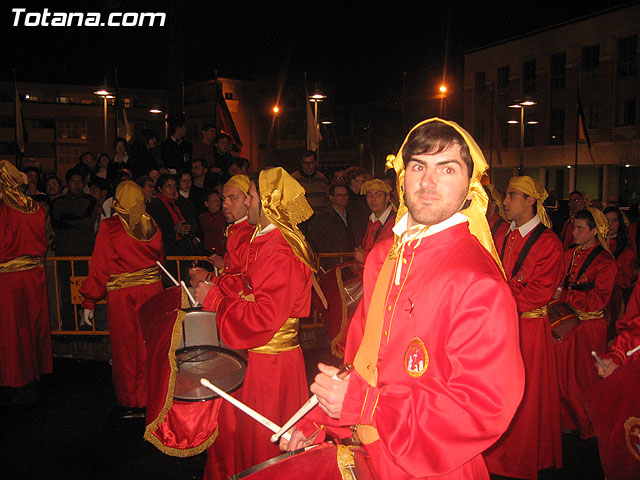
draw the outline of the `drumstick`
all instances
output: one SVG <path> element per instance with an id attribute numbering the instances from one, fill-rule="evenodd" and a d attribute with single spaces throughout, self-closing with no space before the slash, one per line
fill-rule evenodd
<path id="1" fill-rule="evenodd" d="M 192 307 L 199 305 L 188 289 L 184 281 L 180 281 L 182 282 L 180 283 L 182 287 L 188 296 Z"/>
<path id="2" fill-rule="evenodd" d="M 213 391 L 221 397 L 226 400 L 252 418 L 273 432 L 279 431 L 280 427 L 276 424 L 263 416 L 249 407 L 225 392 L 214 385 L 205 378 L 200 379 L 201 384 Z M 290 440 L 290 434 L 288 432 L 282 436 L 288 441 Z"/>
<path id="3" fill-rule="evenodd" d="M 636 352 L 640 350 L 640 345 L 639 345 L 634 348 L 628 351 L 627 351 L 626 355 L 629 356 L 631 356 Z"/>
<path id="4" fill-rule="evenodd" d="M 604 363 L 594 350 L 593 352 L 592 350 L 591 355 L 592 355 L 603 370 L 606 370 L 606 367 Z"/>
<path id="5" fill-rule="evenodd" d="M 317 405 L 319 401 L 315 393 L 278 431 L 271 436 L 271 442 L 275 443 L 288 430 L 305 415 Z M 339 376 L 353 369 L 353 365 L 347 362 L 332 378 L 335 380 L 341 380 L 345 377 L 339 377 Z"/>
<path id="6" fill-rule="evenodd" d="M 175 286 L 179 286 L 179 284 L 178 282 L 167 270 L 159 261 L 156 261 L 156 263 L 164 272 L 170 279 L 174 284 Z"/>

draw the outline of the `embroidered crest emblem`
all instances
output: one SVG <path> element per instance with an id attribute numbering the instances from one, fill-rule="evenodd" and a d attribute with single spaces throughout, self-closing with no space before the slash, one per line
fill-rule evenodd
<path id="1" fill-rule="evenodd" d="M 425 345 L 418 337 L 414 337 L 411 341 L 405 353 L 404 358 L 405 369 L 410 376 L 415 377 L 419 377 L 425 373 L 429 363 L 429 357 Z"/>
<path id="2" fill-rule="evenodd" d="M 624 422 L 625 433 L 625 437 L 628 449 L 637 460 L 640 461 L 640 418 L 634 417 L 630 417 Z"/>

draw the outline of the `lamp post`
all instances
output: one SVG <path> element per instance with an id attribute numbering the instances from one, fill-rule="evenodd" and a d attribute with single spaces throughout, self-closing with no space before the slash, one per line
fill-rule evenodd
<path id="1" fill-rule="evenodd" d="M 314 92 L 309 96 L 309 101 L 314 103 L 314 117 L 316 132 L 316 137 L 318 141 L 316 156 L 319 162 L 319 157 L 320 143 L 319 134 L 318 111 L 318 103 L 322 101 L 327 98 L 317 87 Z"/>
<path id="2" fill-rule="evenodd" d="M 114 98 L 112 94 L 104 87 L 98 90 L 93 92 L 96 95 L 102 97 L 103 101 L 104 133 L 104 151 L 106 152 L 108 151 L 107 128 L 108 130 L 107 121 L 107 98 Z"/>
<path id="3" fill-rule="evenodd" d="M 447 89 L 446 85 L 442 84 L 439 88 L 440 96 L 440 112 L 441 118 L 445 119 L 446 111 L 446 107 Z"/>
<path id="4" fill-rule="evenodd" d="M 523 171 L 524 155 L 524 131 L 525 121 L 524 123 L 525 109 L 527 107 L 536 105 L 536 102 L 530 99 L 526 99 L 523 101 L 515 100 L 512 104 L 508 106 L 509 108 L 520 109 L 520 121 L 514 120 L 509 120 L 508 123 L 513 124 L 520 123 L 520 148 L 519 157 L 518 174 L 522 175 Z M 539 122 L 532 120 L 526 123 L 533 125 Z"/>
<path id="5" fill-rule="evenodd" d="M 280 110 L 278 105 L 273 106 L 273 110 L 276 122 L 276 149 L 280 139 L 280 130 L 279 126 L 280 122 L 280 118 L 279 114 Z"/>

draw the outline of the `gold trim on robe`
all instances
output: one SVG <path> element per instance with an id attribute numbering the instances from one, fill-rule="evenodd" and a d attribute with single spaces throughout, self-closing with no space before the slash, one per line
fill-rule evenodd
<path id="1" fill-rule="evenodd" d="M 547 307 L 545 304 L 544 306 L 524 312 L 519 316 L 522 318 L 538 318 L 543 317 L 547 315 Z"/>
<path id="2" fill-rule="evenodd" d="M 108 291 L 142 285 L 146 285 L 161 281 L 161 275 L 158 266 L 153 266 L 133 272 L 128 272 L 112 275 L 106 285 L 106 290 Z"/>
<path id="3" fill-rule="evenodd" d="M 0 273 L 9 273 L 22 271 L 30 269 L 37 266 L 44 266 L 44 258 L 40 257 L 32 256 L 20 256 L 13 259 L 3 263 L 0 263 Z"/>
<path id="4" fill-rule="evenodd" d="M 272 354 L 277 354 L 283 352 L 292 350 L 299 347 L 298 336 L 298 330 L 299 318 L 288 318 L 284 325 L 280 328 L 268 343 L 260 347 L 250 349 L 248 350 L 255 353 Z"/>

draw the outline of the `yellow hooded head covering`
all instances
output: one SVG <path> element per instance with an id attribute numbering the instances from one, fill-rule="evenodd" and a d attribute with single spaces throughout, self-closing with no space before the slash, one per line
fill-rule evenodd
<path id="1" fill-rule="evenodd" d="M 0 162 L 0 193 L 5 204 L 11 208 L 26 213 L 34 213 L 39 210 L 39 205 L 30 198 L 22 193 L 18 187 L 24 183 L 24 178 L 20 171 L 10 162 L 4 160 Z"/>
<path id="2" fill-rule="evenodd" d="M 609 251 L 607 238 L 608 238 L 609 225 L 608 221 L 602 211 L 592 207 L 586 207 L 585 209 L 590 212 L 593 217 L 596 224 L 597 238 L 600 243 L 605 250 Z"/>
<path id="3" fill-rule="evenodd" d="M 306 199 L 304 188 L 281 167 L 277 167 L 262 171 L 259 176 L 259 187 L 263 212 L 269 221 L 277 227 L 298 258 L 313 271 L 316 271 L 315 255 L 304 235 L 296 225 L 313 216 L 313 211 Z"/>
<path id="4" fill-rule="evenodd" d="M 379 179 L 371 179 L 373 180 L 366 181 L 363 185 L 360 192 L 361 195 L 366 195 L 370 191 L 381 191 L 385 193 L 389 193 L 393 190 L 385 182 Z"/>
<path id="5" fill-rule="evenodd" d="M 500 217 L 506 220 L 506 216 L 504 210 L 503 198 L 502 195 L 493 184 L 487 184 L 483 186 L 488 190 L 491 197 L 496 206 L 496 208 Z"/>
<path id="6" fill-rule="evenodd" d="M 140 187 L 133 181 L 128 180 L 120 183 L 117 187 L 113 203 L 115 209 L 121 221 L 123 226 L 129 235 L 138 240 L 145 241 L 149 241 L 157 233 L 158 229 L 156 222 L 146 212 L 145 197 Z"/>
<path id="7" fill-rule="evenodd" d="M 405 171 L 402 151 L 413 131 L 426 124 L 434 122 L 440 122 L 453 128 L 461 135 L 469 150 L 473 163 L 473 171 L 470 179 L 468 193 L 472 196 L 468 207 L 459 211 L 468 218 L 469 230 L 492 256 L 503 273 L 502 266 L 493 241 L 486 217 L 486 213 L 488 202 L 488 197 L 482 185 L 481 180 L 483 176 L 488 169 L 488 165 L 479 147 L 470 134 L 456 123 L 438 118 L 432 118 L 421 122 L 411 129 L 400 148 L 396 156 L 388 155 L 386 166 L 395 170 L 397 175 L 397 187 L 399 195 L 399 205 L 396 222 L 405 215 L 408 211 L 404 201 L 404 181 Z M 389 254 L 391 258 L 397 256 L 400 246 L 400 238 L 396 236 L 394 245 Z M 428 227 L 424 227 L 424 234 Z"/>
<path id="8" fill-rule="evenodd" d="M 511 178 L 509 182 L 508 188 L 512 188 L 532 197 L 536 199 L 537 207 L 537 214 L 544 225 L 549 228 L 552 226 L 549 218 L 543 205 L 543 202 L 548 198 L 548 194 L 544 187 L 538 182 L 528 176 L 517 176 Z"/>
<path id="9" fill-rule="evenodd" d="M 224 186 L 229 186 L 234 187 L 242 191 L 246 196 L 248 193 L 249 186 L 250 184 L 250 180 L 248 176 L 243 174 L 239 174 L 233 176 L 226 182 Z"/>

